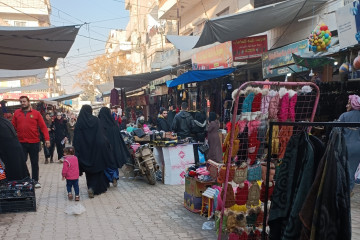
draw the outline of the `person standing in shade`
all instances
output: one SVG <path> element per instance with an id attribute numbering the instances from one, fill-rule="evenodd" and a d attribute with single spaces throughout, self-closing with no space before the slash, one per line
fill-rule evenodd
<path id="1" fill-rule="evenodd" d="M 48 130 L 43 118 L 40 113 L 36 110 L 32 109 L 29 98 L 26 96 L 22 96 L 18 99 L 20 100 L 21 108 L 15 111 L 12 123 L 17 133 L 20 144 L 21 143 L 26 161 L 29 154 L 30 158 L 32 171 L 32 179 L 36 182 L 35 187 L 40 188 L 41 186 L 39 182 L 39 159 L 40 139 L 39 128 L 44 135 L 45 143 L 46 147 L 50 147 L 50 139 Z"/>
<path id="2" fill-rule="evenodd" d="M 107 178 L 113 185 L 115 188 L 117 185 L 117 181 L 119 178 L 119 171 L 118 169 L 123 167 L 123 165 L 130 161 L 130 154 L 127 148 L 121 135 L 119 126 L 118 125 L 111 115 L 111 110 L 106 107 L 101 107 L 98 117 L 99 118 L 104 131 L 106 137 L 111 146 L 111 153 L 113 156 L 113 158 L 110 158 L 108 162 L 109 164 L 105 170 L 105 174 Z"/>
<path id="3" fill-rule="evenodd" d="M 175 109 L 174 111 L 174 107 L 175 106 L 171 105 L 170 104 L 168 113 L 167 118 L 167 120 L 171 129 L 172 125 L 174 118 L 176 114 Z"/>
<path id="4" fill-rule="evenodd" d="M 355 173 L 360 163 L 360 128 L 343 128 L 343 133 L 345 140 L 347 148 L 348 158 L 348 165 L 350 177 L 350 190 L 352 193 L 355 183 Z M 342 122 L 360 122 L 360 97 L 357 95 L 350 95 L 348 103 L 346 106 L 347 111 L 340 116 L 339 121 Z"/>
<path id="5" fill-rule="evenodd" d="M 168 112 L 165 108 L 161 107 L 160 110 L 159 115 L 157 119 L 157 130 L 160 131 L 170 132 L 171 131 L 170 126 L 167 120 Z"/>
<path id="6" fill-rule="evenodd" d="M 55 119 L 53 123 L 53 127 L 55 132 L 55 141 L 57 150 L 58 158 L 59 161 L 62 161 L 63 153 L 63 149 L 65 148 L 65 144 L 67 140 L 69 135 L 68 132 L 67 125 L 66 121 L 60 112 L 58 112 Z"/>
<path id="7" fill-rule="evenodd" d="M 188 104 L 185 102 L 184 101 L 181 105 L 181 111 L 177 114 L 176 115 L 173 121 L 172 128 L 173 131 L 182 139 L 186 138 L 191 136 L 191 133 L 193 128 L 194 122 L 193 124 L 194 119 L 193 118 L 187 110 L 188 110 Z"/>
<path id="8" fill-rule="evenodd" d="M 100 121 L 97 117 L 92 115 L 92 109 L 90 105 L 83 105 L 79 114 L 74 132 L 74 136 L 73 145 L 75 149 L 75 156 L 77 156 L 79 163 L 79 169 L 81 174 L 85 172 L 89 198 L 93 198 L 96 195 L 106 192 L 109 186 L 109 182 L 104 172 L 104 171 L 111 163 L 113 157 L 111 147 L 109 141 L 106 139 L 103 128 Z"/>
<path id="9" fill-rule="evenodd" d="M 210 159 L 219 163 L 222 163 L 222 149 L 220 141 L 219 132 L 219 128 L 220 124 L 218 120 L 217 119 L 216 113 L 210 111 L 209 116 L 208 137 L 208 139 L 209 151 L 207 155 L 207 159 Z"/>

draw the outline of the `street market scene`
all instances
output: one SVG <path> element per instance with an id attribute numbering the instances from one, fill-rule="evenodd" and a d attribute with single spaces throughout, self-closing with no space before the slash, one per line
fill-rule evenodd
<path id="1" fill-rule="evenodd" d="M 172 239 L 287 240 L 360 239 L 360 0 L 103 0 L 0 0 L 0 221 L 1 239 Z"/>

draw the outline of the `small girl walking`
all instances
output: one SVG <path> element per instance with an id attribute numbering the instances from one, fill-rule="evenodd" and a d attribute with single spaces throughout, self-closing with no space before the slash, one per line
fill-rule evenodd
<path id="1" fill-rule="evenodd" d="M 76 156 L 74 155 L 75 151 L 74 147 L 66 147 L 64 150 L 64 159 L 62 173 L 62 180 L 66 180 L 66 184 L 68 195 L 68 199 L 71 200 L 73 199 L 72 191 L 72 187 L 74 187 L 75 195 L 75 201 L 79 201 L 80 200 L 79 193 L 79 169 L 78 160 Z"/>

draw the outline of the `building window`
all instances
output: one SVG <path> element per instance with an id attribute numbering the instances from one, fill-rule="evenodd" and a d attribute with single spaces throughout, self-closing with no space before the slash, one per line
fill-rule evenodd
<path id="1" fill-rule="evenodd" d="M 19 27 L 25 27 L 26 26 L 26 22 L 24 21 L 14 21 L 14 26 Z"/>
<path id="2" fill-rule="evenodd" d="M 227 15 L 229 14 L 229 7 L 228 7 L 224 9 L 215 15 L 218 16 L 216 17 Z"/>

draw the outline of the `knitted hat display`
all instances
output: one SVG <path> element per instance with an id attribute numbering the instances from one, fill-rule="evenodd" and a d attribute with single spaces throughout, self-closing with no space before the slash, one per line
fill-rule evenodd
<path id="1" fill-rule="evenodd" d="M 237 224 L 236 219 L 236 215 L 233 211 L 229 211 L 228 213 L 227 226 L 227 231 L 231 233 L 235 231 Z"/>
<path id="2" fill-rule="evenodd" d="M 252 91 L 244 100 L 242 107 L 242 113 L 251 112 L 253 100 L 254 100 L 255 95 Z"/>
<path id="3" fill-rule="evenodd" d="M 279 99 L 279 94 L 276 94 L 275 96 L 271 98 L 269 105 L 269 119 L 273 120 L 277 120 L 278 109 L 279 103 L 280 97 Z"/>
<path id="4" fill-rule="evenodd" d="M 233 233 L 233 232 L 229 234 L 229 236 L 228 240 L 239 240 L 239 235 L 237 233 Z"/>
<path id="5" fill-rule="evenodd" d="M 284 157 L 287 145 L 290 139 L 293 134 L 293 126 L 281 126 L 278 137 L 279 139 L 280 148 L 279 149 L 279 159 L 281 159 Z"/>
<path id="6" fill-rule="evenodd" d="M 220 168 L 219 174 L 217 179 L 218 183 L 224 183 L 226 179 L 226 166 L 228 165 L 225 165 Z M 228 182 L 231 182 L 232 181 L 235 174 L 235 166 L 230 166 L 229 173 Z"/>
<path id="7" fill-rule="evenodd" d="M 245 183 L 241 183 L 239 187 L 237 187 L 236 191 L 235 200 L 237 205 L 245 205 L 247 203 L 249 192 L 249 187 L 248 182 L 243 182 Z"/>
<path id="8" fill-rule="evenodd" d="M 251 112 L 256 112 L 260 111 L 261 107 L 262 93 L 257 93 L 254 98 L 253 101 L 251 109 Z"/>
<path id="9" fill-rule="evenodd" d="M 244 212 L 239 212 L 241 213 L 237 214 L 236 221 L 237 219 L 237 226 L 242 227 L 246 227 L 246 217 Z"/>
<path id="10" fill-rule="evenodd" d="M 281 88 L 279 91 L 280 100 L 279 101 L 279 108 L 278 117 L 279 121 L 284 122 L 288 119 L 289 109 L 289 94 L 285 88 Z"/>
<path id="11" fill-rule="evenodd" d="M 263 224 L 264 214 L 260 206 L 259 206 L 255 208 L 255 211 L 257 215 L 256 223 L 255 224 L 257 227 Z"/>
<path id="12" fill-rule="evenodd" d="M 265 197 L 265 193 L 266 187 L 265 189 L 265 184 L 266 183 L 262 182 L 260 194 L 260 200 L 261 202 L 265 202 L 266 201 Z M 274 181 L 273 181 L 269 183 L 268 199 L 269 200 L 270 200 L 274 190 L 274 185 L 275 187 Z"/>
<path id="13" fill-rule="evenodd" d="M 250 210 L 249 208 L 246 218 L 247 223 L 248 227 L 249 225 L 251 226 L 255 225 L 257 217 L 255 210 L 252 207 Z"/>
<path id="14" fill-rule="evenodd" d="M 231 208 L 234 204 L 235 206 L 235 198 L 233 188 L 231 184 L 228 184 L 226 195 L 225 208 Z M 222 199 L 223 199 L 224 189 L 223 190 L 221 194 Z"/>
<path id="15" fill-rule="evenodd" d="M 253 165 L 255 162 L 259 148 L 260 144 L 260 142 L 257 138 L 258 132 L 257 134 L 257 129 L 253 131 L 249 137 L 248 148 L 248 157 L 249 165 Z"/>
<path id="16" fill-rule="evenodd" d="M 245 181 L 246 179 L 247 181 L 247 164 L 246 162 L 242 162 L 240 166 L 235 169 L 235 174 L 233 180 L 235 183 L 239 184 Z"/>
<path id="17" fill-rule="evenodd" d="M 249 191 L 249 193 L 247 202 L 247 206 L 257 206 L 259 204 L 260 194 L 260 188 L 256 181 L 250 186 Z"/>
<path id="18" fill-rule="evenodd" d="M 293 123 L 295 120 L 295 108 L 297 101 L 297 95 L 295 91 L 291 90 L 289 92 L 290 101 L 289 99 L 289 110 L 288 117 Z"/>
<path id="19" fill-rule="evenodd" d="M 271 96 L 270 95 L 266 95 L 264 96 L 263 94 L 261 104 L 261 109 L 260 107 L 262 114 L 267 115 L 269 111 L 269 106 L 271 98 Z"/>
<path id="20" fill-rule="evenodd" d="M 239 240 L 248 240 L 248 236 L 246 232 L 244 231 L 242 231 L 241 236 L 240 234 Z"/>

